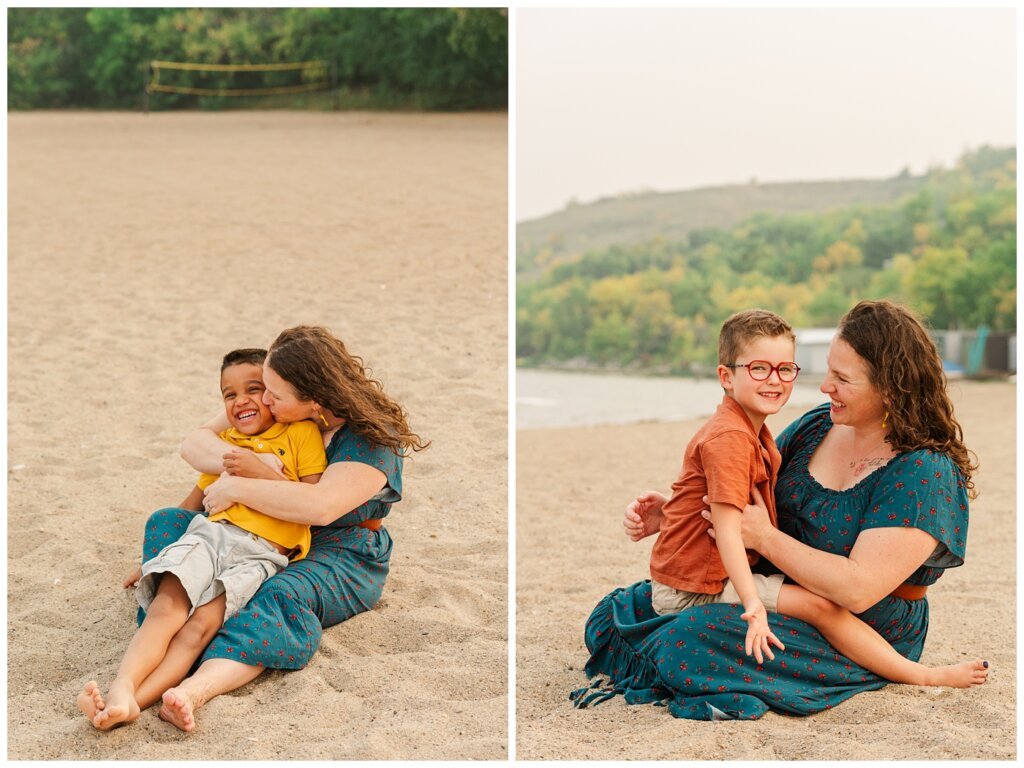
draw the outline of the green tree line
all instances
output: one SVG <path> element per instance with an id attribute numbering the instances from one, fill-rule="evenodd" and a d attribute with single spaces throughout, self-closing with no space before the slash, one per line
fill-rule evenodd
<path id="1" fill-rule="evenodd" d="M 143 66 L 152 59 L 210 64 L 264 64 L 324 60 L 336 63 L 338 84 L 346 104 L 370 107 L 438 109 L 506 108 L 507 104 L 507 12 L 497 8 L 100 8 L 8 8 L 8 108 L 132 108 L 138 104 L 143 80 Z M 159 107 L 219 108 L 227 104 L 223 97 L 160 94 Z M 248 87 L 281 85 L 284 73 L 259 73 L 240 86 L 221 75 L 203 75 L 203 87 Z"/>
<path id="2" fill-rule="evenodd" d="M 716 362 L 718 328 L 731 313 L 757 306 L 778 312 L 795 327 L 832 327 L 860 299 L 890 298 L 916 309 L 937 329 L 988 327 L 1005 331 L 1016 327 L 1016 150 L 985 147 L 962 157 L 953 169 L 933 169 L 917 192 L 894 204 L 844 207 L 817 214 L 754 215 L 731 229 L 696 229 L 683 240 L 660 239 L 584 253 L 516 281 L 516 347 L 520 365 L 536 365 L 580 358 L 599 365 L 644 367 L 681 372 L 705 371 Z"/>

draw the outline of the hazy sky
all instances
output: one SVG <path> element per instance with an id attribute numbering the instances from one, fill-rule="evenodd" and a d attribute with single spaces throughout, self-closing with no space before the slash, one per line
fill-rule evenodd
<path id="1" fill-rule="evenodd" d="M 639 189 L 667 191 L 737 182 L 890 177 L 908 165 L 916 174 L 935 164 L 949 165 L 965 150 L 986 143 L 1005 146 L 1016 143 L 1016 17 L 1014 9 L 627 9 L 517 9 L 516 14 L 516 83 L 517 219 L 526 220 L 561 209 L 572 197 L 582 202 Z"/>

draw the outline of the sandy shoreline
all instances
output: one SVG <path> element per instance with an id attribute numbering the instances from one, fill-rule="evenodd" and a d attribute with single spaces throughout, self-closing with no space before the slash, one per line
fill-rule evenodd
<path id="1" fill-rule="evenodd" d="M 770 714 L 755 722 L 704 723 L 673 719 L 662 707 L 625 705 L 620 698 L 586 710 L 573 709 L 567 693 L 585 684 L 583 623 L 599 599 L 614 588 L 646 577 L 651 540 L 633 545 L 622 535 L 621 512 L 633 494 L 646 489 L 667 490 L 677 471 L 684 446 L 701 421 L 518 431 L 516 436 L 517 678 L 517 756 L 522 759 L 893 760 L 956 759 L 1013 759 L 1016 751 L 1016 461 L 1014 421 L 1016 391 L 1014 384 L 957 382 L 950 389 L 968 446 L 978 454 L 982 467 L 976 478 L 980 496 L 972 505 L 966 565 L 948 572 L 930 592 L 931 624 L 923 662 L 944 663 L 981 655 L 994 665 L 989 684 L 972 690 L 931 689 L 891 685 L 880 691 L 860 694 L 832 710 L 803 719 Z M 776 432 L 803 411 L 789 407 L 769 422 Z"/>
<path id="2" fill-rule="evenodd" d="M 9 115 L 8 756 L 13 759 L 504 759 L 507 755 L 507 121 L 506 115 L 239 113 L 13 113 Z M 218 360 L 230 348 L 268 345 L 282 328 L 304 322 L 328 325 L 362 358 L 410 413 L 413 428 L 435 444 L 405 466 L 405 496 L 387 522 L 396 543 L 391 575 L 380 606 L 326 632 L 320 652 L 304 671 L 270 674 L 201 711 L 198 732 L 185 736 L 147 711 L 134 725 L 105 735 L 94 731 L 74 707 L 74 696 L 87 679 L 109 680 L 133 629 L 133 605 L 119 583 L 136 559 L 147 513 L 182 500 L 196 477 L 176 455 L 182 434 L 221 409 L 217 388 Z"/>
<path id="3" fill-rule="evenodd" d="M 13 759 L 393 759 L 505 759 L 507 755 L 507 121 L 505 115 L 241 114 L 17 113 L 9 115 L 8 388 L 8 758 Z M 176 455 L 181 435 L 219 409 L 215 372 L 225 350 L 267 345 L 281 328 L 303 322 L 324 323 L 338 333 L 409 410 L 413 427 L 435 444 L 405 466 L 406 495 L 387 522 L 396 543 L 391 575 L 380 606 L 326 632 L 320 652 L 305 671 L 269 674 L 203 709 L 196 734 L 183 735 L 148 711 L 132 727 L 101 735 L 85 723 L 72 701 L 86 679 L 108 680 L 133 629 L 133 603 L 118 585 L 135 561 L 147 512 L 180 501 L 196 477 Z M 662 709 L 613 701 L 584 711 L 572 709 L 567 692 L 584 684 L 583 622 L 601 595 L 645 576 L 650 543 L 630 544 L 621 533 L 621 508 L 639 489 L 666 489 L 697 421 L 521 431 L 517 435 L 517 756 L 521 759 L 1013 759 L 1016 739 L 1016 493 L 1015 386 L 962 381 L 952 391 L 967 443 L 982 460 L 964 567 L 950 571 L 930 593 L 932 623 L 923 661 L 946 662 L 981 654 L 993 663 L 991 682 L 978 690 L 958 691 L 889 686 L 807 719 L 770 715 L 753 723 L 696 723 L 673 719 Z M 776 430 L 801 412 L 790 407 L 771 423 Z"/>

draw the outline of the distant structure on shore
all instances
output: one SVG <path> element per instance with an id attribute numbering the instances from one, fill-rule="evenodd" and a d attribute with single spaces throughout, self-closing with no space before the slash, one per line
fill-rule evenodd
<path id="1" fill-rule="evenodd" d="M 974 330 L 932 330 L 933 335 L 945 369 L 948 376 L 980 376 L 1016 374 L 1016 334 L 1008 331 L 994 332 L 983 326 Z M 822 375 L 826 372 L 828 348 L 836 332 L 836 328 L 797 328 L 795 332 L 797 341 L 796 362 L 805 374 Z"/>
<path id="2" fill-rule="evenodd" d="M 794 329 L 796 337 L 796 357 L 795 361 L 805 375 L 810 374 L 816 376 L 824 375 L 827 369 L 827 356 L 829 347 L 837 329 L 833 328 L 798 328 Z"/>

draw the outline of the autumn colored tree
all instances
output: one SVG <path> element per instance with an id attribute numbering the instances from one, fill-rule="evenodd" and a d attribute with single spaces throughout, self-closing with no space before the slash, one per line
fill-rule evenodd
<path id="1" fill-rule="evenodd" d="M 985 147 L 963 157 L 953 169 L 933 169 L 919 190 L 890 205 L 842 207 L 819 214 L 753 215 L 731 229 L 694 228 L 682 242 L 653 236 L 646 242 L 611 247 L 557 259 L 550 249 L 521 254 L 517 290 L 517 354 L 524 365 L 580 358 L 602 365 L 653 367 L 681 372 L 710 370 L 715 363 L 717 331 L 723 319 L 739 309 L 758 306 L 780 313 L 795 326 L 834 326 L 848 309 L 863 298 L 889 298 L 905 303 L 923 314 L 936 329 L 987 327 L 1012 331 L 1016 324 L 1016 150 Z"/>

